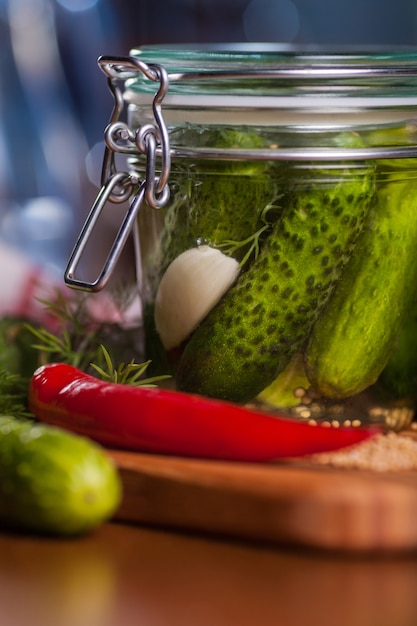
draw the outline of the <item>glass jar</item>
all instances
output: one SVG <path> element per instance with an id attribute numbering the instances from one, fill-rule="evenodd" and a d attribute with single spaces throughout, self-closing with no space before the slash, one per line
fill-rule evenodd
<path id="1" fill-rule="evenodd" d="M 135 231 L 145 335 L 145 356 L 152 360 L 155 374 L 171 372 L 177 389 L 240 403 L 254 403 L 304 419 L 346 424 L 377 422 L 397 430 L 405 427 L 413 418 L 417 392 L 417 172 L 417 53 L 299 51 L 278 45 L 236 44 L 198 47 L 150 46 L 133 50 L 127 60 L 101 58 L 101 67 L 108 75 L 117 101 L 107 134 L 102 197 L 92 213 L 100 214 L 103 198 L 118 201 L 133 197 L 121 231 Z M 116 172 L 114 156 L 118 152 L 127 155 L 126 171 Z M 74 283 L 74 257 L 65 278 Z M 122 100 L 127 109 L 127 122 L 121 122 Z M 116 90 L 116 79 L 123 82 L 123 90 Z M 111 265 L 119 253 L 111 250 Z"/>

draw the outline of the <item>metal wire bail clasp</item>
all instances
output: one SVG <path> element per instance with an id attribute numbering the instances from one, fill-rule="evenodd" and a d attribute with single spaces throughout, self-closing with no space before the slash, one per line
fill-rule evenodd
<path id="1" fill-rule="evenodd" d="M 64 275 L 65 283 L 72 288 L 93 292 L 100 291 L 107 283 L 136 222 L 137 215 L 144 201 L 153 208 L 158 209 L 166 205 L 169 199 L 170 193 L 168 182 L 170 171 L 170 148 L 168 131 L 162 114 L 161 105 L 168 88 L 169 80 L 165 69 L 157 65 L 148 65 L 132 57 L 115 58 L 101 57 L 98 65 L 108 77 L 108 84 L 114 98 L 114 108 L 104 136 L 106 146 L 103 159 L 102 174 L 102 186 L 82 228 L 69 259 Z M 108 202 L 120 204 L 131 199 L 99 275 L 93 280 L 77 278 L 76 273 L 95 226 Z M 122 92 L 118 81 L 136 77 L 141 72 L 149 79 L 159 83 L 159 87 L 153 99 L 152 106 L 155 123 L 143 125 L 133 132 L 125 122 L 120 120 L 124 105 Z M 139 152 L 144 155 L 146 164 L 144 180 L 140 181 L 135 173 L 117 170 L 115 163 L 115 153 L 130 154 Z M 160 171 L 157 175 L 156 154 L 160 147 L 161 161 Z"/>

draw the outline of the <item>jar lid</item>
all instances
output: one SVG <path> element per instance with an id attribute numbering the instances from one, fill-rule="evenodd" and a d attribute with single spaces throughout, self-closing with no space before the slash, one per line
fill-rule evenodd
<path id="1" fill-rule="evenodd" d="M 145 46 L 131 50 L 131 58 L 150 65 L 155 64 L 163 66 L 169 77 L 169 88 L 164 99 L 165 118 L 168 124 L 179 124 L 270 125 L 323 128 L 383 124 L 403 124 L 417 117 L 417 50 L 404 49 L 394 52 L 387 50 L 368 50 L 360 51 L 348 49 L 320 50 L 314 47 L 301 49 L 291 45 L 245 43 L 239 44 Z M 123 97 L 126 102 L 145 109 L 151 105 L 155 87 L 153 82 L 140 72 L 126 80 Z"/>
<path id="2" fill-rule="evenodd" d="M 130 54 L 134 58 L 150 64 L 161 64 L 169 74 L 170 87 L 164 104 L 196 106 L 205 104 L 239 107 L 254 106 L 258 108 L 278 107 L 283 108 L 294 106 L 305 108 L 329 107 L 341 109 L 347 106 L 398 107 L 417 106 L 417 50 L 404 49 L 400 52 L 380 51 L 368 51 L 362 52 L 345 49 L 327 51 L 274 44 L 238 44 L 145 46 L 133 49 Z M 126 81 L 126 100 L 144 102 L 144 96 L 154 94 L 154 85 L 143 74 Z"/>

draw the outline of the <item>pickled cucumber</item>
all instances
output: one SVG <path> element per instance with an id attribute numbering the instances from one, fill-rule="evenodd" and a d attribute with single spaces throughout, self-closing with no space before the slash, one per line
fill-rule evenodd
<path id="1" fill-rule="evenodd" d="M 362 169 L 351 171 L 347 165 L 344 172 L 330 169 L 311 172 L 305 186 L 295 189 L 280 219 L 275 223 L 258 256 L 196 330 L 184 350 L 176 376 L 178 389 L 239 402 L 243 402 L 253 398 L 274 380 L 305 342 L 313 325 L 329 298 L 353 250 L 363 227 L 374 193 L 374 167 L 364 165 Z"/>
<path id="2" fill-rule="evenodd" d="M 180 163 L 173 171 L 172 200 L 164 212 L 163 225 L 158 251 L 160 257 L 157 264 L 159 272 L 155 279 L 158 280 L 167 267 L 179 254 L 203 241 L 215 247 L 227 240 L 241 241 L 247 238 L 263 224 L 262 218 L 265 212 L 273 206 L 278 209 L 276 184 L 271 178 L 271 166 L 269 162 L 252 160 L 209 160 L 198 160 L 188 167 Z M 234 148 L 247 149 L 255 149 L 263 146 L 264 140 L 254 131 L 246 130 L 239 131 L 225 128 L 218 130 L 208 130 L 200 136 L 192 136 L 192 144 L 214 147 L 218 150 Z M 244 255 L 246 249 L 240 248 L 235 256 L 239 261 Z M 279 177 L 275 170 L 275 181 Z M 287 169 L 283 164 L 279 169 Z"/>
<path id="3" fill-rule="evenodd" d="M 344 398 L 358 393 L 374 383 L 386 365 L 407 312 L 415 295 L 415 285 L 417 281 L 417 182 L 410 180 L 394 180 L 380 187 L 375 204 L 370 213 L 370 218 L 358 242 L 355 252 L 344 272 L 343 277 L 323 313 L 314 326 L 305 355 L 306 372 L 314 389 L 328 398 Z"/>
<path id="4" fill-rule="evenodd" d="M 283 175 L 275 173 L 272 179 L 269 163 L 265 161 L 243 160 L 204 160 L 200 159 L 187 166 L 182 163 L 174 164 L 171 183 L 171 200 L 169 206 L 155 214 L 154 208 L 148 211 L 146 206 L 140 214 L 140 232 L 155 233 L 151 244 L 146 240 L 141 243 L 143 254 L 142 266 L 144 279 L 141 294 L 144 305 L 145 349 L 147 356 L 151 361 L 149 372 L 154 375 L 172 371 L 157 332 L 154 317 L 154 298 L 162 276 L 172 261 L 185 251 L 201 243 L 207 243 L 216 248 L 228 241 L 242 242 L 265 225 L 265 219 L 273 221 L 280 214 L 279 185 L 278 181 Z M 188 143 L 202 147 L 254 149 L 264 146 L 264 139 L 253 130 L 216 129 L 208 129 L 203 133 L 197 133 L 190 130 L 187 136 Z M 250 247 L 250 242 L 246 245 L 238 246 L 233 255 L 240 263 Z M 279 170 L 287 168 L 280 165 Z"/>

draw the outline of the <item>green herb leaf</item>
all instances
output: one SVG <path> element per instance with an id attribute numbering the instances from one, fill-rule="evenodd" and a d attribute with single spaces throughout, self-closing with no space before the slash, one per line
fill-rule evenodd
<path id="1" fill-rule="evenodd" d="M 140 364 L 134 362 L 133 360 L 127 364 L 121 363 L 115 368 L 110 355 L 105 346 L 101 345 L 102 355 L 104 359 L 106 369 L 94 363 L 89 364 L 103 380 L 108 380 L 112 382 L 136 386 L 155 386 L 154 383 L 170 378 L 170 375 L 165 375 L 143 378 L 146 371 L 151 362 L 150 360 Z"/>
<path id="2" fill-rule="evenodd" d="M 11 373 L 4 369 L 0 369 L 0 414 L 13 416 L 17 418 L 24 418 L 33 417 L 27 408 L 27 390 L 28 380 L 21 375 Z"/>

